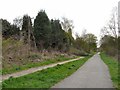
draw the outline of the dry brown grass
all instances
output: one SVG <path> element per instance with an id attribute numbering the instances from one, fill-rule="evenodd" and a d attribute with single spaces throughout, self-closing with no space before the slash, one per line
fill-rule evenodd
<path id="1" fill-rule="evenodd" d="M 31 48 L 31 50 L 28 50 L 28 45 L 25 44 L 20 41 L 12 39 L 10 39 L 4 40 L 3 38 L 2 45 L 2 54 L 3 52 L 2 58 L 2 62 L 3 68 L 7 68 L 5 69 L 13 67 L 20 66 L 32 63 L 36 63 L 51 59 L 53 59 L 59 56 L 63 56 L 67 58 L 67 57 L 69 58 L 76 57 L 73 55 L 68 55 L 68 54 L 55 51 L 47 52 L 49 51 L 44 50 L 42 53 L 34 50 L 34 49 Z"/>

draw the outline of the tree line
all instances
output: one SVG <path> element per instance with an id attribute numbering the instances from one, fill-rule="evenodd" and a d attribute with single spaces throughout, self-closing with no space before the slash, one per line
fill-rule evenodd
<path id="1" fill-rule="evenodd" d="M 31 48 L 36 50 L 42 52 L 45 50 L 49 52 L 53 51 L 66 52 L 70 52 L 74 54 L 79 54 L 77 55 L 88 53 L 95 52 L 97 49 L 97 45 L 96 40 L 97 42 L 97 38 L 94 34 L 90 33 L 85 33 L 85 34 L 81 36 L 77 34 L 76 33 L 76 38 L 73 37 L 73 28 L 74 28 L 72 20 L 70 20 L 64 17 L 65 18 L 62 18 L 63 21 L 58 20 L 60 19 L 52 19 L 50 20 L 47 15 L 45 11 L 46 10 L 43 10 L 39 11 L 32 24 L 32 18 L 28 15 L 24 15 L 23 18 L 15 18 L 13 24 L 9 23 L 7 20 L 1 19 L 2 21 L 2 34 L 3 40 L 10 38 L 21 41 L 22 42 L 25 44 L 27 44 L 29 49 L 31 50 Z"/>
<path id="2" fill-rule="evenodd" d="M 120 53 L 119 55 L 120 49 L 119 50 L 120 44 L 119 45 L 120 40 L 119 31 L 120 31 L 118 27 L 118 8 L 116 7 L 114 7 L 112 13 L 111 17 L 107 25 L 102 28 L 101 31 L 101 37 L 100 44 L 101 42 L 100 49 L 100 50 L 105 52 L 106 54 L 114 57 L 118 60 L 120 60 L 119 57 L 120 59 Z"/>

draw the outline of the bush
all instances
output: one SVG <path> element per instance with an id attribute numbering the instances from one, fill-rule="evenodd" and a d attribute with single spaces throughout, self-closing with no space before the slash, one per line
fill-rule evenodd
<path id="1" fill-rule="evenodd" d="M 85 51 L 76 49 L 77 48 L 71 47 L 69 51 L 70 54 L 73 54 L 79 56 L 88 56 L 88 55 Z"/>

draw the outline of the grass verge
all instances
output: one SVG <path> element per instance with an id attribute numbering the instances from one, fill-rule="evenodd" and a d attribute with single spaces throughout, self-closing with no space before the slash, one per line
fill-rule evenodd
<path id="1" fill-rule="evenodd" d="M 53 59 L 49 59 L 41 62 L 35 63 L 30 63 L 23 65 L 17 66 L 19 65 L 14 65 L 10 68 L 4 68 L 2 69 L 2 73 L 3 75 L 8 74 L 14 73 L 19 71 L 26 70 L 30 68 L 37 67 L 50 64 L 59 62 L 64 61 L 71 59 L 74 59 L 72 58 L 61 56 L 59 56 Z M 77 56 L 76 57 L 77 59 Z M 74 58 L 75 58 L 75 57 L 74 56 Z"/>
<path id="2" fill-rule="evenodd" d="M 49 88 L 51 87 L 58 82 L 63 79 L 67 77 L 68 76 L 69 76 L 74 72 L 88 60 L 91 56 L 90 56 L 83 58 L 83 59 L 67 63 L 62 65 L 58 65 L 54 67 L 50 68 L 40 71 L 30 74 L 20 77 L 16 78 L 9 78 L 9 79 L 2 82 L 3 89 L 4 88 Z"/>
<path id="3" fill-rule="evenodd" d="M 113 81 L 113 86 L 119 90 L 120 90 L 120 84 L 118 84 L 120 76 L 118 73 L 118 67 L 119 69 L 118 64 L 120 67 L 120 63 L 118 63 L 118 61 L 109 56 L 105 55 L 107 54 L 101 53 L 100 55 L 102 60 L 106 63 L 104 64 L 107 64 L 108 67 L 110 72 L 112 83 Z"/>

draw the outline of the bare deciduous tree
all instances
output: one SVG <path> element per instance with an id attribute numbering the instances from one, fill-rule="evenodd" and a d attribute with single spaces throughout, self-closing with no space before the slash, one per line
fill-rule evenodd
<path id="1" fill-rule="evenodd" d="M 112 11 L 111 19 L 110 19 L 108 24 L 109 30 L 109 31 L 113 37 L 114 36 L 116 38 L 117 38 L 118 28 L 117 30 L 118 24 L 118 16 L 117 7 L 114 7 Z"/>
<path id="2" fill-rule="evenodd" d="M 101 30 L 100 35 L 102 37 L 104 37 L 106 35 L 110 35 L 110 34 L 107 27 L 104 26 Z"/>
<path id="3" fill-rule="evenodd" d="M 62 16 L 63 22 L 61 22 L 63 30 L 65 30 L 67 33 L 70 28 L 72 31 L 73 27 L 74 29 L 73 22 L 72 20 L 68 20 L 67 18 L 63 17 Z"/>
<path id="4" fill-rule="evenodd" d="M 87 29 L 83 29 L 81 36 L 84 38 L 87 33 Z"/>
<path id="5" fill-rule="evenodd" d="M 17 17 L 13 20 L 13 24 L 20 28 L 20 31 L 22 29 L 23 19 L 23 17 L 19 17 L 21 16 Z"/>

